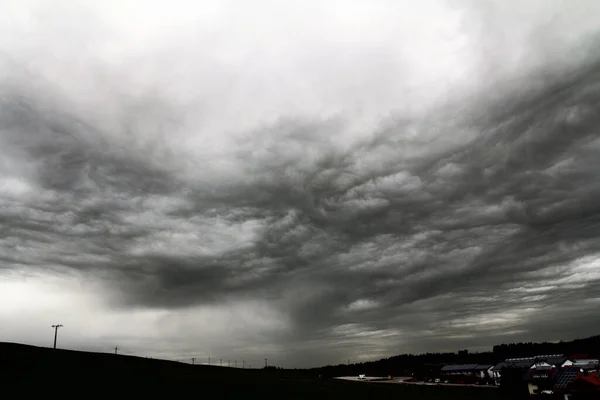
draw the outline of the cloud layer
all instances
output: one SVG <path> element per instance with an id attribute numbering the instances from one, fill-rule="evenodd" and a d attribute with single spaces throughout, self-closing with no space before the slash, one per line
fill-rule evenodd
<path id="1" fill-rule="evenodd" d="M 158 3 L 142 11 L 136 2 L 75 6 L 66 18 L 62 2 L 50 10 L 35 2 L 14 4 L 9 19 L 12 36 L 2 39 L 0 96 L 0 268 L 2 299 L 0 340 L 41 342 L 48 332 L 26 333 L 54 318 L 68 319 L 71 346 L 102 349 L 118 341 L 135 352 L 175 358 L 194 355 L 253 360 L 257 367 L 265 356 L 285 366 L 308 366 L 411 352 L 481 348 L 505 341 L 565 339 L 597 333 L 600 292 L 600 182 L 600 62 L 592 57 L 597 25 L 581 2 L 570 11 L 529 2 L 520 9 L 491 1 L 488 9 L 474 2 L 427 2 L 416 8 L 397 2 L 292 3 L 291 10 L 267 1 L 252 9 L 233 3 L 210 4 Z M 578 26 L 562 34 L 576 20 Z"/>

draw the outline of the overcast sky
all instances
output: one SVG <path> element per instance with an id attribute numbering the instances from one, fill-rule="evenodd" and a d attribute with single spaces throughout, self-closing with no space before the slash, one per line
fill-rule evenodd
<path id="1" fill-rule="evenodd" d="M 374 1 L 265 1 L 115 1 L 4 0 L 0 16 L 0 340 L 52 346 L 52 324 L 61 323 L 59 347 L 110 352 L 117 345 L 123 352 L 155 357 L 237 360 L 256 367 L 268 362 L 283 367 L 305 367 L 376 359 L 403 353 L 488 349 L 496 343 L 569 339 L 600 333 L 600 70 L 597 58 L 600 1 Z"/>

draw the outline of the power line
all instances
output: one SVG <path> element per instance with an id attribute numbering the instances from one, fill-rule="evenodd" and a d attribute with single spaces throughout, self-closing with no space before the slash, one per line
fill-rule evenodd
<path id="1" fill-rule="evenodd" d="M 53 348 L 56 349 L 57 339 L 57 334 L 58 328 L 63 327 L 63 325 L 61 324 L 56 324 L 58 325 L 53 325 L 50 327 L 54 328 L 55 332 L 54 337 L 54 343 Z"/>

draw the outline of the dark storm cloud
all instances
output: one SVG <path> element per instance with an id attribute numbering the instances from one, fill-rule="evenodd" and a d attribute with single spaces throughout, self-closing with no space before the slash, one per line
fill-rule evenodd
<path id="1" fill-rule="evenodd" d="M 141 283 L 136 277 L 125 290 L 134 296 L 131 301 L 151 305 L 170 304 L 178 306 L 262 290 L 281 297 L 289 285 L 306 285 L 312 297 L 294 304 L 290 310 L 301 327 L 342 322 L 354 318 L 352 313 L 337 318 L 335 313 L 357 299 L 366 298 L 378 303 L 379 314 L 394 311 L 394 307 L 443 293 L 476 287 L 494 290 L 528 281 L 523 275 L 597 252 L 597 188 L 594 184 L 597 159 L 597 69 L 592 69 L 552 86 L 530 99 L 506 98 L 486 108 L 486 114 L 473 122 L 477 135 L 463 146 L 406 162 L 400 158 L 381 158 L 382 167 L 366 171 L 357 166 L 363 156 L 375 153 L 384 146 L 393 148 L 393 129 L 382 140 L 367 143 L 347 154 L 324 154 L 311 165 L 303 165 L 302 155 L 291 161 L 280 156 L 278 147 L 298 141 L 307 149 L 314 145 L 311 137 L 301 132 L 326 132 L 337 125 L 329 123 L 304 126 L 298 120 L 271 128 L 285 131 L 267 159 L 242 158 L 253 180 L 208 196 L 201 188 L 188 187 L 185 206 L 168 214 L 189 220 L 195 213 L 211 212 L 236 224 L 248 218 L 265 222 L 261 235 L 250 247 L 213 257 L 120 256 L 130 240 L 151 232 L 128 227 L 120 213 L 136 210 L 135 195 L 167 194 L 178 196 L 177 178 L 141 159 L 110 153 L 109 144 L 82 140 L 83 125 L 53 111 L 42 112 L 29 102 L 7 100 L 4 108 L 5 142 L 26 153 L 28 159 L 42 161 L 34 174 L 44 188 L 67 194 L 75 204 L 51 204 L 45 219 L 42 203 L 26 210 L 41 216 L 12 221 L 4 212 L 5 226 L 22 232 L 35 230 L 58 239 L 78 226 L 91 242 L 114 242 L 110 226 L 120 231 L 117 254 L 107 250 L 104 256 L 120 265 L 112 267 L 118 274 L 146 275 Z M 110 198 L 83 207 L 78 200 L 89 200 L 99 193 L 98 188 Z M 254 274 L 256 265 L 272 266 L 263 274 Z M 64 226 L 56 224 L 57 215 L 68 216 Z M 62 262 L 72 267 L 87 269 L 85 264 Z M 448 136 L 459 128 L 449 123 Z M 419 148 L 420 143 L 397 144 Z"/>
<path id="2" fill-rule="evenodd" d="M 257 169 L 268 179 L 258 178 L 232 190 L 230 196 L 218 198 L 225 218 L 232 208 L 251 218 L 267 221 L 263 233 L 253 246 L 233 257 L 221 256 L 222 266 L 194 259 L 195 267 L 170 268 L 168 261 L 157 282 L 162 288 L 173 290 L 173 295 L 187 293 L 189 302 L 201 301 L 205 294 L 221 296 L 250 295 L 258 289 L 283 299 L 299 334 L 358 320 L 380 329 L 394 327 L 391 316 L 418 301 L 453 292 L 462 300 L 442 320 L 455 316 L 503 312 L 507 306 L 520 309 L 527 297 L 512 299 L 504 291 L 541 282 L 535 274 L 598 252 L 597 186 L 596 181 L 598 113 L 597 68 L 593 68 L 553 85 L 530 99 L 506 97 L 499 103 L 490 105 L 483 122 L 474 122 L 477 135 L 466 144 L 430 158 L 422 157 L 402 166 L 402 160 L 380 160 L 393 166 L 391 170 L 371 172 L 357 169 L 361 156 L 377 150 L 378 144 L 365 144 L 361 150 L 348 154 L 326 155 L 307 172 L 291 162 L 281 169 Z M 529 306 L 541 307 L 565 297 L 597 296 L 598 276 L 580 283 L 577 296 L 572 294 L 572 286 L 561 284 L 551 290 L 551 297 L 531 297 Z M 268 271 L 236 284 L 236 278 L 253 270 L 244 266 L 253 260 L 260 260 Z M 345 311 L 355 300 L 366 299 L 374 303 L 376 310 Z M 544 280 L 563 279 L 573 272 L 568 267 L 545 276 Z M 495 293 L 502 298 L 494 304 L 472 300 Z M 502 110 L 506 103 L 513 109 L 509 112 Z M 302 287 L 303 295 L 296 293 L 295 287 Z M 532 329 L 523 323 L 519 329 Z M 185 288 L 203 288 L 197 292 Z"/>
<path id="3" fill-rule="evenodd" d="M 510 340 L 550 340 L 592 334 L 599 321 L 594 312 L 600 298 L 600 134 L 600 63 L 588 60 L 568 69 L 539 69 L 520 79 L 494 82 L 420 117 L 399 112 L 382 121 L 372 134 L 347 144 L 338 140 L 354 121 L 350 115 L 319 119 L 283 118 L 255 130 L 212 159 L 190 152 L 155 126 L 181 117 L 160 91 L 121 101 L 116 133 L 78 113 L 58 92 L 22 81 L 4 87 L 0 101 L 0 188 L 0 268 L 73 274 L 102 282 L 110 304 L 124 311 L 134 308 L 179 310 L 200 305 L 214 306 L 232 301 L 265 300 L 288 318 L 289 328 L 259 340 L 286 345 L 296 366 L 344 360 L 348 352 L 376 355 L 490 345 Z"/>

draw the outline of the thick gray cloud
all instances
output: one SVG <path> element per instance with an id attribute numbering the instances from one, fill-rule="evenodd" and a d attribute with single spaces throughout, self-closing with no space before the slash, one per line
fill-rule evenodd
<path id="1" fill-rule="evenodd" d="M 600 292 L 600 134 L 600 63 L 593 55 L 597 22 L 582 11 L 587 3 L 579 2 L 568 11 L 530 1 L 521 8 L 506 3 L 430 2 L 407 13 L 457 40 L 447 43 L 425 29 L 395 27 L 393 21 L 406 5 L 381 1 L 369 8 L 360 1 L 334 11 L 312 4 L 292 14 L 267 1 L 260 10 L 271 10 L 282 21 L 261 20 L 267 28 L 233 26 L 229 32 L 214 21 L 244 21 L 263 14 L 255 10 L 201 11 L 181 3 L 142 15 L 138 27 L 125 26 L 110 6 L 90 11 L 83 7 L 49 27 L 18 19 L 18 5 L 11 21 L 23 40 L 3 39 L 2 80 L 0 84 L 0 268 L 5 296 L 1 320 L 0 340 L 43 341 L 30 333 L 38 319 L 66 318 L 77 333 L 67 339 L 72 347 L 102 349 L 117 341 L 135 352 L 174 358 L 196 355 L 253 360 L 257 366 L 265 356 L 285 366 L 308 366 L 411 352 L 483 348 L 506 341 L 568 339 L 597 333 Z M 147 22 L 167 11 L 166 20 L 184 24 L 159 40 Z M 58 11 L 28 4 L 26 15 L 56 16 Z M 206 31 L 187 23 L 185 9 L 205 23 Z M 574 20 L 579 25 L 562 35 Z M 460 10 L 459 23 L 449 23 Z M 367 22 L 357 27 L 357 14 Z M 287 39 L 268 34 L 286 32 Z"/>

